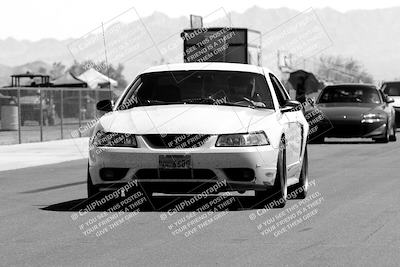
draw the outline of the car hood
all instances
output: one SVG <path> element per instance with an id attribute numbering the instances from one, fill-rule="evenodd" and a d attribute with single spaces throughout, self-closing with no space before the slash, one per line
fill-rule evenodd
<path id="1" fill-rule="evenodd" d="M 276 123 L 275 111 L 266 109 L 255 109 L 244 107 L 240 107 L 216 105 L 202 105 L 180 104 L 178 105 L 160 105 L 136 107 L 128 110 L 110 112 L 100 119 L 100 125 L 105 131 L 141 134 L 175 134 L 179 133 L 186 134 L 215 134 L 240 133 L 264 129 L 259 125 L 264 125 Z"/>
<path id="2" fill-rule="evenodd" d="M 330 119 L 339 119 L 344 117 L 357 119 L 362 117 L 363 114 L 367 114 L 372 112 L 376 112 L 383 113 L 383 104 L 363 103 L 321 103 L 317 105 L 317 108 L 321 110 L 323 114 L 327 116 Z"/>

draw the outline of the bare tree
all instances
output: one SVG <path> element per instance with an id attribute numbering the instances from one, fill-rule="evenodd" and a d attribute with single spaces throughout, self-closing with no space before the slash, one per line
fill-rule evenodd
<path id="1" fill-rule="evenodd" d="M 65 74 L 66 66 L 64 65 L 60 62 L 54 62 L 52 65 L 52 67 L 49 72 L 50 75 L 52 80 L 58 79 L 59 78 Z"/>
<path id="2" fill-rule="evenodd" d="M 323 78 L 330 81 L 337 82 L 352 82 L 373 83 L 373 79 L 372 75 L 367 72 L 364 68 L 360 62 L 355 59 L 351 58 L 344 58 L 340 56 L 334 56 L 323 56 L 319 57 L 320 65 L 318 72 L 318 75 Z"/>

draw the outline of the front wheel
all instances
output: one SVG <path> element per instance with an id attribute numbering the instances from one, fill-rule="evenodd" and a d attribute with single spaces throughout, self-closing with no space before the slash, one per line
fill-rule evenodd
<path id="1" fill-rule="evenodd" d="M 390 127 L 388 123 L 387 125 L 384 137 L 380 138 L 373 139 L 378 143 L 388 143 L 390 138 L 390 131 L 389 127 Z"/>
<path id="2" fill-rule="evenodd" d="M 395 122 L 392 126 L 392 128 L 391 133 L 389 137 L 389 141 L 395 141 L 397 140 L 396 135 L 396 127 L 397 129 Z"/>
<path id="3" fill-rule="evenodd" d="M 93 184 L 90 176 L 89 169 L 87 171 L 87 190 L 88 198 L 91 198 L 96 196 L 99 195 L 100 192 L 98 188 Z"/>
<path id="4" fill-rule="evenodd" d="M 305 148 L 303 160 L 302 167 L 299 179 L 299 182 L 293 186 L 290 191 L 291 195 L 293 194 L 293 198 L 296 199 L 302 199 L 306 198 L 308 190 L 308 156 L 307 147 Z"/>
<path id="5" fill-rule="evenodd" d="M 281 148 L 278 155 L 277 166 L 277 170 L 274 185 L 271 189 L 264 191 L 255 191 L 255 195 L 257 203 L 263 203 L 266 201 L 268 206 L 271 208 L 282 208 L 286 205 L 287 199 L 287 179 L 286 156 L 286 148 Z"/>

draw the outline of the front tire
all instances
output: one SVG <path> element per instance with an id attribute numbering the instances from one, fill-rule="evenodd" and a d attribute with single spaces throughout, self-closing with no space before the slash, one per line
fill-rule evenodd
<path id="1" fill-rule="evenodd" d="M 87 173 L 87 191 L 88 197 L 89 199 L 99 195 L 100 191 L 92 182 L 90 174 L 88 168 Z"/>
<path id="2" fill-rule="evenodd" d="M 282 208 L 286 205 L 287 199 L 287 179 L 286 156 L 286 150 L 284 146 L 280 151 L 278 155 L 277 166 L 277 170 L 274 185 L 271 189 L 264 191 L 255 191 L 255 195 L 257 203 L 263 203 L 267 200 L 267 205 L 272 208 L 276 207 L 277 208 Z"/>
<path id="3" fill-rule="evenodd" d="M 396 135 L 396 130 L 397 128 L 395 122 L 392 126 L 392 130 L 390 135 L 389 137 L 389 141 L 392 141 L 393 142 L 397 140 Z"/>
<path id="4" fill-rule="evenodd" d="M 373 139 L 378 143 L 388 143 L 390 138 L 390 133 L 389 124 L 387 124 L 387 127 L 385 132 L 385 136 L 381 138 L 379 138 Z"/>
<path id="5" fill-rule="evenodd" d="M 293 199 L 302 199 L 306 198 L 308 191 L 308 155 L 307 148 L 306 146 L 304 153 L 303 162 L 301 171 L 299 179 L 299 183 L 296 184 L 291 188 L 290 193 L 297 192 L 293 197 Z"/>

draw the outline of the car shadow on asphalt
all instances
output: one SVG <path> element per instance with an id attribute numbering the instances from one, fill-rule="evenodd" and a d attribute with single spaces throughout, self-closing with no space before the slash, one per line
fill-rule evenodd
<path id="1" fill-rule="evenodd" d="M 368 145 L 379 144 L 375 142 L 367 142 L 369 143 L 365 142 L 326 142 L 325 144 L 329 145 L 342 144 L 347 145 L 345 144 L 351 145 L 349 144 L 354 144 L 358 145 L 356 144 L 363 145 Z"/>
<path id="2" fill-rule="evenodd" d="M 25 191 L 20 193 L 26 194 L 37 193 L 48 191 L 63 188 L 79 185 L 84 184 L 86 184 L 86 181 L 78 181 L 80 182 L 76 182 L 64 184 L 53 186 L 42 188 L 31 190 Z"/>
<path id="3" fill-rule="evenodd" d="M 142 203 L 131 209 L 127 210 L 128 205 L 122 205 L 121 202 L 125 200 L 123 199 L 107 201 L 103 204 L 96 203 L 96 200 L 78 199 L 68 201 L 54 204 L 40 208 L 41 210 L 64 212 L 76 212 L 84 210 L 96 212 L 110 211 L 114 212 L 123 211 L 133 211 L 138 210 L 141 212 L 152 212 L 156 211 L 163 212 L 174 210 L 181 212 L 202 211 L 220 211 L 224 210 L 235 211 L 255 208 L 255 203 L 252 197 L 247 196 L 243 197 L 232 196 L 224 198 L 218 198 L 218 196 L 210 196 L 194 201 L 192 200 L 193 196 L 153 196 L 150 201 L 147 199 Z M 221 205 L 226 202 L 226 205 Z M 209 203 L 216 203 L 213 205 Z M 217 207 L 221 204 L 220 208 Z M 95 204 L 97 206 L 91 206 Z"/>
<path id="4" fill-rule="evenodd" d="M 153 196 L 149 199 L 143 192 L 140 197 L 135 198 L 135 192 L 125 196 L 114 199 L 109 199 L 104 202 L 104 195 L 89 199 L 87 198 L 76 199 L 49 205 L 39 209 L 48 211 L 67 212 L 90 211 L 98 212 L 109 211 L 116 212 L 121 211 L 160 212 L 175 211 L 180 212 L 203 211 L 235 211 L 256 209 L 268 207 L 268 208 L 279 209 L 270 203 L 273 196 L 268 196 L 260 202 L 257 202 L 253 195 L 228 194 L 210 195 L 204 197 L 200 195 L 161 195 Z M 295 187 L 291 186 L 287 189 L 290 193 Z M 293 200 L 288 200 L 287 206 Z"/>
<path id="5" fill-rule="evenodd" d="M 322 143 L 317 143 L 309 142 L 308 145 L 330 145 L 345 144 L 343 145 L 349 144 L 347 145 L 353 144 L 366 145 L 370 145 L 379 144 L 373 140 L 366 139 L 364 140 L 356 140 L 352 139 L 342 140 L 329 139 L 327 140 L 326 140 Z"/>

